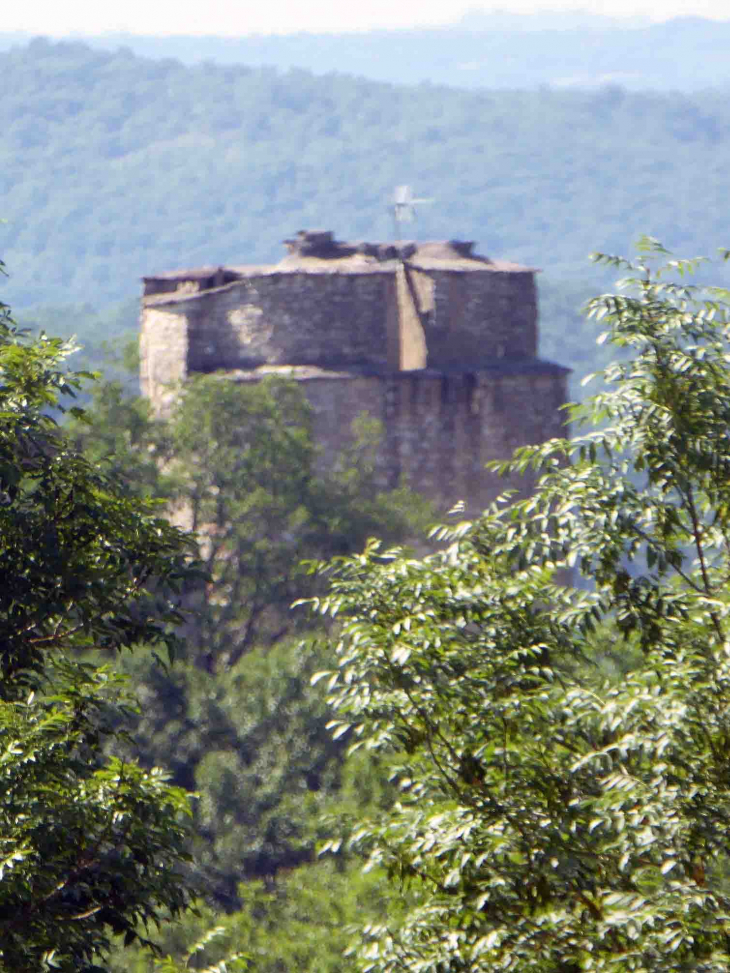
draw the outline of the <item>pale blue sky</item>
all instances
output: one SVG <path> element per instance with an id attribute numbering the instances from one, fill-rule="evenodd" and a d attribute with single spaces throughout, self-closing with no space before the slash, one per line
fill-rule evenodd
<path id="1" fill-rule="evenodd" d="M 364 30 L 377 27 L 404 27 L 452 22 L 471 9 L 500 9 L 515 13 L 579 9 L 615 16 L 641 15 L 657 21 L 681 15 L 695 15 L 718 19 L 730 19 L 730 0 L 590 0 L 567 2 L 559 0 L 503 0 L 493 3 L 476 0 L 290 0 L 16 0 L 4 6 L 0 27 L 2 31 L 22 30 L 59 36 L 71 33 L 98 33 L 108 31 L 123 31 L 146 34 L 160 33 L 238 35 L 251 33 L 345 31 Z"/>

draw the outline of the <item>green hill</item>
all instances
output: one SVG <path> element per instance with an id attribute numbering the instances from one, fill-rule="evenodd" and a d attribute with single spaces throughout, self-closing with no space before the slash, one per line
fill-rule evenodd
<path id="1" fill-rule="evenodd" d="M 615 86 L 589 91 L 464 91 L 435 86 L 399 87 L 346 76 L 207 64 L 186 67 L 174 60 L 145 60 L 127 51 L 103 52 L 80 43 L 35 42 L 0 54 L 0 71 L 7 82 L 0 106 L 0 182 L 3 198 L 0 251 L 12 275 L 0 295 L 14 306 L 90 303 L 100 307 L 135 295 L 140 275 L 200 263 L 271 261 L 281 256 L 280 241 L 302 227 L 327 227 L 343 238 L 383 239 L 393 235 L 387 204 L 395 185 L 407 182 L 436 202 L 421 209 L 415 232 L 419 237 L 476 239 L 481 251 L 543 268 L 548 289 L 569 278 L 587 293 L 602 279 L 585 262 L 590 250 L 626 251 L 640 233 L 651 233 L 682 253 L 708 252 L 729 242 L 723 202 L 730 188 L 730 104 L 721 94 L 629 93 Z"/>

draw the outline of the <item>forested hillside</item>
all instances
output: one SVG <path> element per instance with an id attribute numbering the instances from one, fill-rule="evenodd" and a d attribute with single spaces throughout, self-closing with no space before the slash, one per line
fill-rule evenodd
<path id="1" fill-rule="evenodd" d="M 136 294 L 140 275 L 192 264 L 275 261 L 282 253 L 280 241 L 301 227 L 329 227 L 345 238 L 384 239 L 394 233 L 387 205 L 395 186 L 406 181 L 435 202 L 422 208 L 413 232 L 421 238 L 476 238 L 481 251 L 544 268 L 543 291 L 553 295 L 560 313 L 542 316 L 547 348 L 559 341 L 567 364 L 578 364 L 580 353 L 565 350 L 565 321 L 575 312 L 574 295 L 585 296 L 601 284 L 585 260 L 590 250 L 626 251 L 639 233 L 651 233 L 682 253 L 708 252 L 728 241 L 722 201 L 729 193 L 730 107 L 723 95 L 632 94 L 612 86 L 593 91 L 469 92 L 431 86 L 397 87 L 340 75 L 321 78 L 300 70 L 282 74 L 270 69 L 144 60 L 124 51 L 93 51 L 84 44 L 37 42 L 0 54 L 0 70 L 8 82 L 0 107 L 0 175 L 5 223 L 0 229 L 0 249 L 12 276 L 0 293 L 16 307 L 90 304 L 98 309 Z"/>
<path id="2" fill-rule="evenodd" d="M 280 240 L 300 227 L 330 226 L 342 237 L 381 239 L 393 233 L 386 206 L 395 185 L 408 181 L 435 203 L 421 210 L 416 232 L 423 238 L 475 238 L 483 251 L 542 267 L 550 277 L 583 274 L 588 251 L 623 249 L 641 232 L 654 234 L 685 253 L 727 243 L 726 222 L 718 201 L 727 195 L 730 146 L 730 106 L 723 95 L 628 94 L 615 87 L 591 92 L 468 92 L 429 87 L 395 87 L 344 76 L 318 78 L 301 70 L 282 75 L 270 70 L 145 60 L 129 54 L 93 51 L 81 44 L 38 42 L 0 55 L 0 70 L 9 83 L 0 105 L 3 138 L 0 167 L 5 224 L 0 233 L 0 247 L 14 277 L 6 293 L 14 305 L 62 300 L 105 303 L 134 293 L 139 275 L 200 262 L 274 260 L 281 254 Z"/>

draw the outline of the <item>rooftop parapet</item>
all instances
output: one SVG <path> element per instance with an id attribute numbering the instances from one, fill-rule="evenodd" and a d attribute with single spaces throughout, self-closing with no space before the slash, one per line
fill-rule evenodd
<path id="1" fill-rule="evenodd" d="M 288 252 L 279 264 L 264 266 L 205 267 L 145 277 L 145 332 L 155 355 L 171 356 L 161 340 L 164 329 L 180 332 L 174 345 L 184 361 L 167 369 L 176 375 L 268 366 L 362 367 L 387 372 L 490 367 L 497 360 L 529 360 L 537 354 L 537 304 L 533 269 L 475 254 L 473 241 L 340 242 L 327 230 L 302 231 L 285 242 Z"/>
<path id="2" fill-rule="evenodd" d="M 180 300 L 245 279 L 291 273 L 360 275 L 373 274 L 396 274 L 399 266 L 407 266 L 415 270 L 461 273 L 484 272 L 507 274 L 534 274 L 536 269 L 507 261 L 497 260 L 475 253 L 473 241 L 450 240 L 446 241 L 350 242 L 336 240 L 331 230 L 301 230 L 294 237 L 283 241 L 288 252 L 278 264 L 257 266 L 245 265 L 211 266 L 173 271 L 144 277 L 144 297 L 152 299 L 155 303 Z"/>

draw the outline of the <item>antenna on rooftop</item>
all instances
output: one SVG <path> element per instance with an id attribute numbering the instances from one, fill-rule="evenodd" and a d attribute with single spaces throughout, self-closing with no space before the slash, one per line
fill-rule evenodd
<path id="1" fill-rule="evenodd" d="M 433 202 L 435 200 L 428 198 L 414 198 L 410 185 L 401 185 L 396 187 L 392 198 L 391 211 L 393 215 L 396 241 L 401 241 L 403 224 L 416 221 L 416 206 Z"/>

